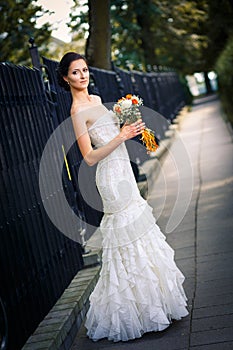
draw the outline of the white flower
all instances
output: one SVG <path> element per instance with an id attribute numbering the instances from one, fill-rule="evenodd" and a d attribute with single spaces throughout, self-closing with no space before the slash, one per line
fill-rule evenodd
<path id="1" fill-rule="evenodd" d="M 132 104 L 132 101 L 130 99 L 126 99 L 121 102 L 121 106 L 123 110 L 126 109 L 130 108 Z"/>
<path id="2" fill-rule="evenodd" d="M 121 112 L 121 108 L 119 104 L 115 104 L 113 107 L 113 111 L 116 113 L 120 113 Z"/>
<path id="3" fill-rule="evenodd" d="M 135 95 L 132 95 L 131 100 L 136 100 L 139 105 L 142 104 L 139 102 L 141 102 L 139 97 Z"/>

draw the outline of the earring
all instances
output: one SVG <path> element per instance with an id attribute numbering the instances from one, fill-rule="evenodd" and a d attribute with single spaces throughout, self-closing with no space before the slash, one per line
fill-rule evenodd
<path id="1" fill-rule="evenodd" d="M 69 82 L 67 81 L 68 86 L 69 84 Z"/>

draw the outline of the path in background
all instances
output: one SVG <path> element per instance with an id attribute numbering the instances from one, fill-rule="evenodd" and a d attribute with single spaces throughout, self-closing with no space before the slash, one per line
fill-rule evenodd
<path id="1" fill-rule="evenodd" d="M 156 350 L 222 350 L 233 349 L 233 148 L 232 137 L 221 115 L 219 100 L 205 99 L 203 104 L 199 102 L 180 122 L 177 136 L 168 152 L 166 157 L 161 160 L 161 169 L 154 182 L 149 188 L 149 203 L 154 209 L 155 215 L 158 219 L 158 224 L 167 237 L 167 241 L 175 251 L 175 259 L 177 264 L 186 277 L 184 287 L 187 295 L 190 315 L 182 320 L 175 322 L 165 331 L 156 333 L 147 333 L 141 338 L 133 341 L 114 343 L 106 340 L 102 340 L 95 343 L 86 337 L 86 331 L 83 326 L 78 333 L 71 349 L 76 350 L 116 350 Z M 174 230 L 167 232 L 166 228 L 178 195 L 181 200 L 176 208 L 176 215 L 181 217 L 184 213 L 184 203 L 187 199 L 192 185 L 193 178 L 193 186 L 189 205 L 181 223 Z M 189 156 L 190 163 L 184 155 L 184 148 Z"/>

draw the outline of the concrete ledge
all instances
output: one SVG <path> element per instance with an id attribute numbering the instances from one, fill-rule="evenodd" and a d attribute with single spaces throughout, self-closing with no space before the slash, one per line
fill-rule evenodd
<path id="1" fill-rule="evenodd" d="M 89 297 L 97 282 L 100 270 L 100 265 L 84 269 L 79 271 L 61 297 L 57 302 L 27 341 L 22 350 L 62 350 L 69 349 L 71 345 L 75 335 L 79 329 L 84 319 L 89 306 Z"/>

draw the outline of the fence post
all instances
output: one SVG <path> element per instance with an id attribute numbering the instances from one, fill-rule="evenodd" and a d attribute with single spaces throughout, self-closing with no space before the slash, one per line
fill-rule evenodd
<path id="1" fill-rule="evenodd" d="M 2 328 L 0 331 L 0 348 L 1 350 L 5 350 L 7 349 L 8 341 L 8 327 L 6 311 L 2 300 L 0 296 L 0 312 L 1 324 Z"/>
<path id="2" fill-rule="evenodd" d="M 38 68 L 40 71 L 42 67 L 42 66 L 40 62 L 40 57 L 39 55 L 37 46 L 35 45 L 35 41 L 33 37 L 29 37 L 31 38 L 27 41 L 31 44 L 31 48 L 30 46 L 29 49 L 31 57 L 33 67 Z"/>

